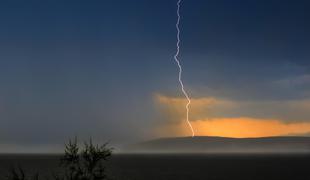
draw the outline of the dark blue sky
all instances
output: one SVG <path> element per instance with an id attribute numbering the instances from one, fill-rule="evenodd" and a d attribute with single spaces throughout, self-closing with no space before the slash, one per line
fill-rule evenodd
<path id="1" fill-rule="evenodd" d="M 177 68 L 173 60 L 176 38 L 175 22 L 176 18 L 176 0 L 103 0 L 84 1 L 80 0 L 70 1 L 16 1 L 1 1 L 0 6 L 0 119 L 0 144 L 6 144 L 26 146 L 50 144 L 61 144 L 70 137 L 77 135 L 83 138 L 91 136 L 98 140 L 109 140 L 119 143 L 141 140 L 152 136 L 152 128 L 161 116 L 154 104 L 154 94 L 176 97 L 182 97 L 177 80 Z M 309 61 L 310 55 L 310 5 L 309 1 L 263 0 L 248 1 L 244 0 L 184 0 L 181 9 L 181 52 L 180 57 L 184 70 L 184 81 L 192 98 L 213 97 L 237 101 L 262 102 L 283 102 L 309 99 L 310 65 Z M 254 112 L 255 115 L 264 112 Z"/>

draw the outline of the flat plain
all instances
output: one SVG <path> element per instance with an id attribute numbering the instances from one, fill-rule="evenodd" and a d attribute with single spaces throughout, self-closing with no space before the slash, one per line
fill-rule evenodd
<path id="1" fill-rule="evenodd" d="M 284 179 L 295 180 L 310 180 L 310 174 L 309 167 L 310 163 L 310 154 L 114 154 L 106 164 L 109 179 L 122 180 L 197 180 L 268 180 Z M 29 175 L 39 171 L 41 178 L 48 177 L 54 172 L 61 171 L 59 167 L 59 160 L 60 156 L 52 155 L 0 155 L 0 169 L 1 179 L 4 179 L 10 167 L 15 166 L 20 166 L 24 168 Z"/>

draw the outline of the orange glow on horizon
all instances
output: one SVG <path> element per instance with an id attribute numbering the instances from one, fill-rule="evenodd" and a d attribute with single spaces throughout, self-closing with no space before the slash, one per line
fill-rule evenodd
<path id="1" fill-rule="evenodd" d="M 246 116 L 242 116 L 242 110 L 252 104 L 248 102 L 242 102 L 219 99 L 212 97 L 205 97 L 203 98 L 192 98 L 190 119 L 196 136 L 216 136 L 240 138 L 251 137 L 283 136 L 292 135 L 301 135 L 310 133 L 310 122 L 305 120 L 301 121 L 286 120 L 279 118 L 275 119 L 271 118 L 262 118 Z M 164 119 L 166 119 L 165 123 L 161 124 L 157 132 L 162 136 L 188 136 L 189 133 L 188 126 L 184 121 L 184 104 L 186 103 L 186 99 L 182 98 L 165 96 L 159 94 L 155 94 L 155 99 L 159 106 Z M 287 103 L 279 107 L 279 104 L 266 104 L 271 107 L 276 106 L 280 108 L 285 106 L 290 107 L 295 107 L 295 109 L 307 109 L 310 105 L 310 101 L 302 101 L 298 102 L 284 102 Z M 238 112 L 234 114 L 240 115 L 240 117 L 229 117 L 230 112 Z M 252 105 L 256 103 L 253 101 Z M 258 106 L 251 106 L 254 108 Z M 262 104 L 257 105 L 261 106 Z"/>
<path id="2" fill-rule="evenodd" d="M 196 131 L 196 136 L 211 136 L 232 137 L 236 138 L 257 137 L 280 136 L 299 134 L 307 133 L 310 132 L 310 123 L 301 122 L 291 123 L 285 123 L 278 120 L 273 120 L 259 119 L 251 118 L 242 117 L 238 118 L 223 118 L 208 120 L 201 120 L 193 121 L 192 124 Z M 175 131 L 178 135 L 184 135 L 188 134 L 188 129 L 185 124 L 180 124 L 175 126 L 170 126 L 169 129 L 172 129 L 176 128 Z"/>

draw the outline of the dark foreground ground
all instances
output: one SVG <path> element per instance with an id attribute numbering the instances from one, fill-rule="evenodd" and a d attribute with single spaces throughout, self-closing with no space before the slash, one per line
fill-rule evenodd
<path id="1" fill-rule="evenodd" d="M 268 180 L 284 179 L 297 180 L 310 180 L 310 155 L 243 155 L 217 155 L 213 154 L 207 155 L 170 155 L 113 155 L 107 165 L 108 174 L 111 179 L 120 180 L 161 180 L 165 179 L 174 180 L 194 180 L 198 179 L 205 180 Z M 0 155 L 0 168 L 1 180 L 4 179 L 8 169 L 13 165 L 19 165 L 25 168 L 27 172 L 33 173 L 37 171 L 41 174 L 41 177 L 48 176 L 54 171 L 59 171 L 57 170 L 59 156 L 35 155 Z"/>

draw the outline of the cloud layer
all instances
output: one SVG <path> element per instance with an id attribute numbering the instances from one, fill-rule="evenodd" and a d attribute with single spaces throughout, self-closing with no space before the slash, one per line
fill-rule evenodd
<path id="1" fill-rule="evenodd" d="M 305 134 L 310 132 L 310 123 L 307 114 L 307 110 L 310 104 L 310 101 L 306 100 L 298 101 L 282 101 L 278 102 L 274 101 L 266 102 L 249 102 L 226 100 L 220 99 L 213 97 L 206 97 L 193 99 L 192 100 L 190 115 L 190 120 L 196 132 L 196 135 L 203 136 L 209 135 L 212 136 L 239 137 L 256 137 L 273 136 L 299 134 Z M 156 99 L 164 116 L 164 118 L 168 124 L 162 123 L 159 129 L 159 132 L 164 135 L 181 135 L 179 136 L 189 135 L 189 130 L 184 119 L 184 107 L 186 100 L 182 98 L 171 97 L 160 95 L 156 95 Z"/>

